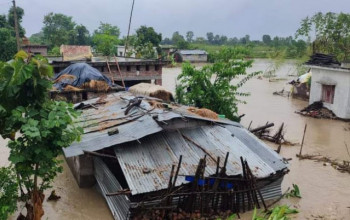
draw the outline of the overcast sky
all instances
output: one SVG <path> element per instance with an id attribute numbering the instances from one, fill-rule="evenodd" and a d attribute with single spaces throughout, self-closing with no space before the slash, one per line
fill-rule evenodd
<path id="1" fill-rule="evenodd" d="M 155 30 L 162 33 L 164 38 L 172 35 L 173 31 L 179 31 L 184 36 L 187 31 L 192 30 L 196 37 L 201 36 L 205 36 L 207 32 L 212 32 L 215 34 L 225 35 L 232 38 L 234 36 L 241 37 L 249 33 L 252 39 L 260 39 L 263 34 L 269 34 L 272 36 L 286 36 L 293 35 L 298 27 L 302 18 L 312 15 L 317 12 L 329 12 L 327 11 L 350 13 L 350 0 L 135 0 L 134 14 L 131 27 L 132 32 L 141 25 L 153 26 Z M 41 30 L 43 23 L 43 17 L 50 12 L 61 13 L 71 16 L 76 23 L 85 25 L 91 32 L 98 26 L 100 21 L 110 23 L 119 27 L 121 31 L 122 35 L 126 35 L 132 0 L 17 0 L 17 5 L 24 9 L 25 15 L 22 24 L 26 30 L 28 36 Z M 11 4 L 10 0 L 0 0 L 0 14 L 6 14 Z"/>

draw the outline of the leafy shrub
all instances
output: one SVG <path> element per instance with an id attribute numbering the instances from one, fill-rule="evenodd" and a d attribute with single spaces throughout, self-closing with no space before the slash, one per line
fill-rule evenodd
<path id="1" fill-rule="evenodd" d="M 18 187 L 15 174 L 14 173 L 12 168 L 10 167 L 1 167 L 0 170 L 0 220 L 6 220 L 17 208 L 16 203 L 17 205 L 18 192 L 17 194 Z"/>
<path id="2" fill-rule="evenodd" d="M 241 93 L 237 91 L 248 80 L 261 72 L 255 72 L 247 74 L 246 69 L 252 66 L 253 61 L 243 59 L 247 51 L 241 48 L 223 48 L 218 52 L 211 55 L 214 63 L 211 65 L 207 65 L 200 69 L 188 63 L 183 63 L 182 72 L 178 77 L 178 83 L 176 87 L 176 98 L 178 102 L 182 104 L 195 106 L 201 108 L 207 108 L 224 115 L 231 120 L 239 121 L 237 105 L 241 101 L 236 97 L 241 96 L 248 96 L 248 93 Z M 238 84 L 233 85 L 231 81 L 240 76 L 244 76 Z"/>

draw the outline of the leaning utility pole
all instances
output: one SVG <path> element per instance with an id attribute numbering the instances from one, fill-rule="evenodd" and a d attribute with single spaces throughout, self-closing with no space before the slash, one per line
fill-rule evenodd
<path id="1" fill-rule="evenodd" d="M 132 17 L 134 5 L 135 0 L 133 0 L 131 11 L 130 16 L 128 30 L 127 37 L 125 42 L 124 57 L 126 57 L 126 53 L 128 45 L 128 41 L 130 29 Z"/>
<path id="2" fill-rule="evenodd" d="M 15 0 L 11 1 L 13 2 L 14 16 L 15 31 L 16 35 L 17 47 L 17 51 L 20 51 L 21 47 L 20 46 L 20 40 L 19 36 L 18 23 L 17 15 L 16 6 Z"/>

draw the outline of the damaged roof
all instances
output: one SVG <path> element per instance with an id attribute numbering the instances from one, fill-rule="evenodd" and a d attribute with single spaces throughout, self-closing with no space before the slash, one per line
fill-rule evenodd
<path id="1" fill-rule="evenodd" d="M 85 130 L 80 142 L 75 142 L 69 147 L 63 149 L 65 156 L 70 157 L 84 154 L 84 151 L 98 151 L 115 145 L 140 139 L 141 138 L 164 130 L 159 124 L 166 125 L 168 120 L 179 119 L 184 122 L 193 119 L 209 123 L 232 124 L 230 125 L 241 126 L 240 124 L 229 120 L 220 118 L 216 119 L 204 118 L 189 111 L 183 106 L 172 105 L 170 110 L 154 108 L 146 101 L 142 101 L 139 108 L 133 108 L 128 115 L 124 114 L 126 107 L 131 99 L 135 98 L 130 92 L 119 92 L 82 102 L 83 105 L 89 107 L 84 109 L 76 124 Z M 108 135 L 108 132 L 115 130 L 118 127 L 118 134 L 114 135 Z M 147 98 L 153 100 L 153 98 Z M 80 105 L 80 103 L 75 105 Z"/>
<path id="2" fill-rule="evenodd" d="M 278 154 L 257 140 L 242 128 L 229 125 L 223 126 L 214 125 L 210 126 L 203 126 L 196 128 L 186 128 L 173 131 L 161 132 L 141 139 L 141 144 L 135 142 L 119 145 L 114 147 L 115 153 L 117 157 L 132 194 L 133 195 L 166 189 L 168 185 L 172 165 L 177 165 L 179 161 L 180 155 L 182 155 L 182 165 L 179 172 L 180 176 L 177 178 L 176 187 L 184 183 L 188 183 L 185 179 L 185 175 L 193 175 L 196 171 L 200 159 L 207 155 L 207 163 L 205 176 L 209 176 L 215 174 L 218 157 L 220 158 L 220 166 L 223 166 L 226 153 L 229 152 L 226 174 L 230 176 L 241 175 L 242 171 L 240 156 L 246 159 L 254 175 L 258 178 L 264 178 L 286 168 L 286 165 Z M 248 136 L 242 140 L 239 138 L 243 136 Z M 206 148 L 204 152 L 202 148 Z"/>
<path id="3" fill-rule="evenodd" d="M 287 165 L 279 155 L 238 123 L 225 119 L 220 118 L 216 119 L 206 118 L 189 111 L 187 106 L 172 105 L 167 109 L 152 108 L 146 98 L 142 100 L 139 108 L 134 108 L 125 116 L 125 108 L 131 99 L 136 98 L 127 92 L 119 92 L 103 97 L 86 101 L 83 105 L 85 109 L 76 124 L 84 128 L 81 142 L 73 143 L 70 147 L 63 149 L 66 157 L 82 155 L 86 151 L 96 151 L 107 148 L 113 147 L 115 153 L 132 194 L 136 195 L 168 188 L 168 182 L 172 165 L 177 165 L 182 154 L 182 164 L 176 186 L 186 183 L 184 175 L 193 175 L 198 165 L 198 161 L 206 155 L 207 159 L 206 177 L 216 173 L 216 165 L 219 157 L 222 167 L 227 151 L 229 155 L 226 174 L 234 176 L 242 174 L 241 157 L 248 162 L 254 175 L 258 178 L 264 178 L 286 169 Z M 119 132 L 113 133 L 117 128 Z"/>

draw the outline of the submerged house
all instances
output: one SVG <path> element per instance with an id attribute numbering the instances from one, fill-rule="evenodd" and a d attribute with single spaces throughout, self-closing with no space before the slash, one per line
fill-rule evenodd
<path id="1" fill-rule="evenodd" d="M 157 215 L 163 218 L 172 212 L 183 210 L 189 213 L 198 212 L 209 215 L 222 210 L 229 210 L 234 213 L 242 212 L 265 205 L 265 201 L 281 196 L 281 183 L 284 176 L 288 171 L 288 164 L 274 151 L 238 123 L 211 114 L 206 114 L 204 109 L 195 111 L 191 108 L 176 104 L 164 103 L 159 99 L 149 97 L 135 96 L 128 92 L 119 92 L 77 104 L 75 108 L 83 108 L 83 112 L 76 124 L 84 128 L 81 142 L 74 143 L 69 147 L 64 149 L 64 155 L 80 187 L 91 187 L 96 186 L 106 201 L 115 219 L 135 219 L 139 216 Z"/>
<path id="2" fill-rule="evenodd" d="M 208 60 L 208 54 L 206 51 L 202 50 L 179 50 L 174 53 L 174 58 L 176 62 L 187 62 L 185 61 L 192 62 L 207 62 Z"/>
<path id="3" fill-rule="evenodd" d="M 309 103 L 311 104 L 315 102 L 322 101 L 324 107 L 325 107 L 332 111 L 337 117 L 345 119 L 350 119 L 350 68 L 348 68 L 335 61 L 331 56 L 316 54 L 312 58 L 307 64 L 311 69 L 312 75 L 310 95 Z"/>

